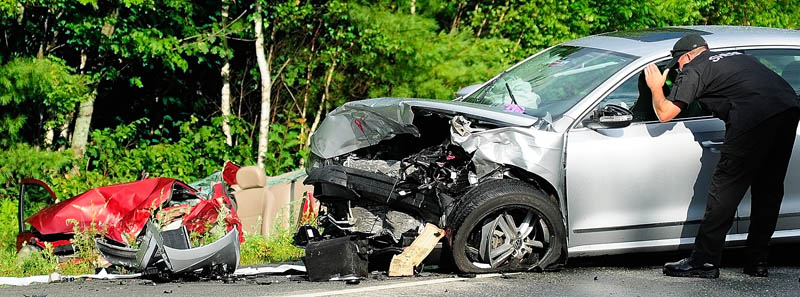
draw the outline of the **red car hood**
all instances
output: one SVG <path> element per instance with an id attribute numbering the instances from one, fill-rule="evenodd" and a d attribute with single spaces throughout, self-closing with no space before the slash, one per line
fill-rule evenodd
<path id="1" fill-rule="evenodd" d="M 66 221 L 70 219 L 77 220 L 80 229 L 88 228 L 93 221 L 100 230 L 104 230 L 107 237 L 120 243 L 127 243 L 122 234 L 128 234 L 129 238 L 135 238 L 143 228 L 153 212 L 171 198 L 174 185 L 189 187 L 171 178 L 152 178 L 138 181 L 96 188 L 62 202 L 48 207 L 25 220 L 43 235 L 56 234 L 73 234 L 73 224 Z"/>

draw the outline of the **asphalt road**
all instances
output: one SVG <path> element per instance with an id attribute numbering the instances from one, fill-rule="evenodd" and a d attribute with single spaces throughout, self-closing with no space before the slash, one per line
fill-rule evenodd
<path id="1" fill-rule="evenodd" d="M 800 257 L 796 256 L 800 245 L 779 246 L 773 250 L 769 278 L 754 278 L 741 273 L 743 254 L 742 249 L 725 251 L 720 279 L 711 280 L 688 278 L 675 278 L 664 276 L 660 270 L 663 262 L 676 260 L 686 255 L 673 253 L 643 254 L 585 258 L 571 260 L 569 265 L 559 272 L 480 275 L 469 277 L 434 272 L 411 278 L 388 278 L 384 276 L 376 276 L 362 281 L 358 284 L 347 284 L 342 282 L 313 283 L 304 280 L 303 276 L 265 276 L 238 280 L 232 283 L 224 283 L 220 281 L 155 283 L 145 280 L 93 280 L 54 284 L 42 284 L 23 287 L 9 287 L 0 289 L 0 296 L 100 296 L 104 297 L 129 296 L 330 296 L 538 296 L 800 296 Z"/>

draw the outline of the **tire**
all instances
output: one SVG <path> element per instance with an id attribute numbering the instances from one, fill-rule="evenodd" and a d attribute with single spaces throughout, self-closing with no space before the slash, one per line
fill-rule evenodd
<path id="1" fill-rule="evenodd" d="M 482 273 L 504 271 L 553 270 L 558 268 L 566 262 L 566 234 L 562 215 L 555 201 L 542 191 L 526 183 L 516 180 L 492 180 L 475 187 L 464 195 L 448 218 L 447 224 L 450 260 L 448 264 L 464 273 Z"/>

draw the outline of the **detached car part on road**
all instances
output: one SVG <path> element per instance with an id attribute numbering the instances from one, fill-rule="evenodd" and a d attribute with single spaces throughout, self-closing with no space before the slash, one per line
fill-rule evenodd
<path id="1" fill-rule="evenodd" d="M 481 85 L 465 88 L 454 101 L 382 98 L 350 102 L 329 113 L 312 138 L 306 183 L 314 186 L 314 195 L 325 208 L 317 219 L 322 231 L 306 226 L 296 234 L 296 244 L 307 247 L 306 262 L 308 271 L 325 270 L 319 278 L 347 275 L 364 276 L 366 270 L 384 269 L 392 255 L 398 254 L 414 240 L 427 222 L 447 230 L 440 259 L 465 273 L 559 268 L 569 257 L 690 248 L 702 217 L 712 169 L 717 161 L 725 126 L 695 102 L 670 123 L 660 123 L 653 112 L 650 93 L 641 74 L 647 64 L 666 65 L 674 42 L 687 33 L 702 34 L 714 51 L 737 50 L 758 58 L 800 91 L 800 31 L 750 27 L 696 26 L 617 32 L 582 38 L 549 48 L 523 61 Z M 800 184 L 788 182 L 775 238 L 796 241 L 800 236 Z M 750 199 L 744 198 L 727 240 L 729 244 L 743 244 L 749 224 Z M 792 158 L 786 180 L 800 179 L 800 158 Z M 321 266 L 337 264 L 344 269 L 329 272 Z M 351 255 L 328 258 L 334 251 Z"/>

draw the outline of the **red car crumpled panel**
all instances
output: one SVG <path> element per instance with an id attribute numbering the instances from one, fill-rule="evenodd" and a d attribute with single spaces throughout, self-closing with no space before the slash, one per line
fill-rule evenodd
<path id="1" fill-rule="evenodd" d="M 171 197 L 173 184 L 177 183 L 175 179 L 167 178 L 151 178 L 133 182 L 96 188 L 57 204 L 48 207 L 28 218 L 26 222 L 30 224 L 43 235 L 54 234 L 73 234 L 73 226 L 66 221 L 70 219 L 77 220 L 80 229 L 88 228 L 93 221 L 100 230 L 104 230 L 107 237 L 120 243 L 126 243 L 123 237 L 123 232 L 135 236 L 141 231 L 153 212 L 164 202 Z"/>
<path id="2" fill-rule="evenodd" d="M 184 217 L 182 224 L 186 227 L 189 232 L 195 232 L 201 234 L 208 232 L 208 227 L 217 223 L 220 213 L 223 209 L 223 203 L 228 206 L 227 209 L 231 211 L 224 218 L 227 233 L 235 226 L 239 234 L 239 241 L 243 243 L 245 240 L 243 234 L 241 222 L 235 210 L 230 207 L 231 203 L 230 199 L 221 192 L 222 183 L 215 185 L 214 198 L 201 201 L 193 207 L 189 214 Z"/>

